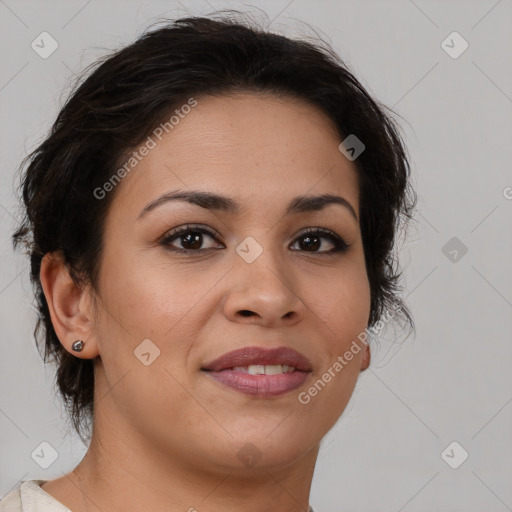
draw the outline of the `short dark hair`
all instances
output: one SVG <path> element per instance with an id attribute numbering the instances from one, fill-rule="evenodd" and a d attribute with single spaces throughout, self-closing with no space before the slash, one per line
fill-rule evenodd
<path id="1" fill-rule="evenodd" d="M 57 366 L 57 385 L 75 429 L 82 439 L 83 428 L 92 420 L 94 408 L 93 360 L 74 357 L 63 348 L 54 330 L 39 277 L 42 258 L 46 253 L 61 252 L 74 281 L 80 286 L 88 283 L 97 292 L 99 265 L 102 253 L 104 221 L 115 192 L 100 200 L 95 199 L 93 191 L 104 184 L 123 161 L 127 153 L 141 143 L 170 113 L 192 96 L 221 95 L 240 92 L 266 92 L 280 96 L 298 98 L 321 109 L 334 123 L 342 139 L 352 133 L 365 144 L 365 149 L 354 162 L 358 170 L 360 193 L 360 221 L 366 266 L 371 292 L 371 310 L 367 326 L 374 326 L 384 313 L 392 309 L 394 317 L 404 319 L 414 331 L 414 321 L 399 294 L 399 270 L 394 252 L 395 236 L 403 220 L 411 220 L 417 197 L 409 182 L 410 170 L 405 148 L 394 121 L 385 111 L 385 107 L 372 98 L 328 44 L 321 40 L 316 43 L 285 37 L 236 19 L 237 11 L 234 16 L 188 17 L 164 22 L 164 26 L 147 31 L 135 42 L 95 62 L 86 72 L 89 76 L 78 81 L 55 121 L 47 138 L 23 160 L 20 170 L 26 166 L 20 185 L 25 217 L 12 236 L 15 250 L 21 242 L 27 246 L 39 317 L 34 333 L 38 347 L 42 339 L 45 345 L 44 362 L 50 355 Z"/>

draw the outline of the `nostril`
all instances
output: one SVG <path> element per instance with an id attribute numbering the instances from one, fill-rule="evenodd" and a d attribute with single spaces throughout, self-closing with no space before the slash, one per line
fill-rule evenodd
<path id="1" fill-rule="evenodd" d="M 242 310 L 241 309 L 240 314 L 245 317 L 250 316 L 254 313 L 248 310 Z"/>

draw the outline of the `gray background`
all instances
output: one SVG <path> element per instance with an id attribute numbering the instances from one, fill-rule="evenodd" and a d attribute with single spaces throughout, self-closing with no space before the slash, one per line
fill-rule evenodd
<path id="1" fill-rule="evenodd" d="M 510 170 L 512 121 L 512 1 L 328 1 L 284 0 L 247 3 L 206 0 L 179 3 L 171 1 L 26 1 L 0 0 L 1 65 L 0 74 L 1 129 L 0 182 L 0 341 L 0 497 L 24 479 L 53 479 L 74 468 L 86 451 L 79 438 L 64 432 L 63 410 L 53 388 L 53 369 L 44 367 L 33 340 L 34 315 L 27 260 L 22 253 L 13 254 L 10 239 L 17 207 L 13 187 L 16 169 L 24 155 L 42 139 L 63 102 L 73 75 L 105 52 L 132 41 L 159 16 L 177 17 L 231 7 L 255 13 L 267 12 L 270 29 L 290 35 L 315 36 L 310 24 L 332 45 L 373 95 L 398 113 L 412 164 L 419 199 L 417 217 L 400 247 L 406 297 L 416 320 L 417 334 L 403 341 L 385 332 L 368 371 L 362 374 L 344 415 L 323 442 L 313 482 L 311 503 L 319 512 L 362 511 L 512 511 L 512 381 L 511 362 L 512 292 L 511 255 L 512 174 Z M 48 59 L 42 59 L 30 46 L 42 31 L 48 31 L 60 46 Z M 56 448 L 58 459 L 44 470 L 30 456 L 43 440 Z M 450 57 L 440 44 L 455 30 L 470 44 L 458 58 Z M 453 440 L 459 444 L 444 457 L 455 466 L 464 448 L 470 456 L 455 470 L 440 455 Z M 462 46 L 455 40 L 449 43 L 455 52 Z M 458 246 L 444 245 L 456 236 Z M 462 258 L 461 243 L 468 249 Z"/>

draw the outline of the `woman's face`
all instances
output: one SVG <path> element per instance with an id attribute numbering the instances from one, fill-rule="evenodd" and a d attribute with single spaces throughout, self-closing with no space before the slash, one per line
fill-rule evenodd
<path id="1" fill-rule="evenodd" d="M 370 309 L 370 290 L 366 272 L 359 221 L 359 197 L 356 167 L 337 149 L 341 141 L 329 119 L 317 109 L 297 100 L 250 93 L 227 97 L 196 98 L 197 104 L 173 126 L 146 146 L 152 146 L 116 188 L 106 221 L 99 282 L 100 305 L 93 329 L 100 357 L 96 359 L 96 413 L 112 435 L 141 440 L 175 459 L 203 467 L 243 470 L 257 462 L 257 467 L 285 467 L 314 449 L 341 415 L 353 391 L 360 370 L 368 365 L 368 351 L 353 349 L 367 325 Z M 248 375 L 242 370 L 214 373 L 203 368 L 227 352 L 248 347 L 266 349 L 286 347 L 301 353 L 310 362 L 310 370 L 294 375 Z M 202 206 L 182 199 L 156 201 L 165 194 L 208 192 L 225 199 L 202 201 Z M 297 200 L 327 194 L 344 198 L 338 202 L 310 202 Z M 171 231 L 192 224 L 191 231 L 168 237 Z M 275 365 L 265 367 L 268 373 L 282 371 Z M 353 354 L 349 361 L 343 356 L 348 350 Z M 244 356 L 233 364 L 243 366 Z"/>

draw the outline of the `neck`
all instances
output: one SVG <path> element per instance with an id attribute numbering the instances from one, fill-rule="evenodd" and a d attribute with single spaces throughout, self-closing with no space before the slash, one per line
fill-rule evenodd
<path id="1" fill-rule="evenodd" d="M 200 512 L 205 509 L 211 512 L 239 512 L 242 503 L 244 512 L 265 512 L 269 510 L 288 512 L 308 512 L 310 489 L 319 446 L 315 446 L 299 460 L 285 467 L 221 468 L 209 467 L 200 461 L 184 461 L 172 454 L 164 453 L 142 439 L 128 436 L 116 436 L 114 431 L 97 427 L 94 431 L 89 450 L 74 472 L 79 501 L 73 500 L 73 512 L 94 512 L 98 510 L 128 510 L 135 512 L 151 510 L 155 512 Z"/>

